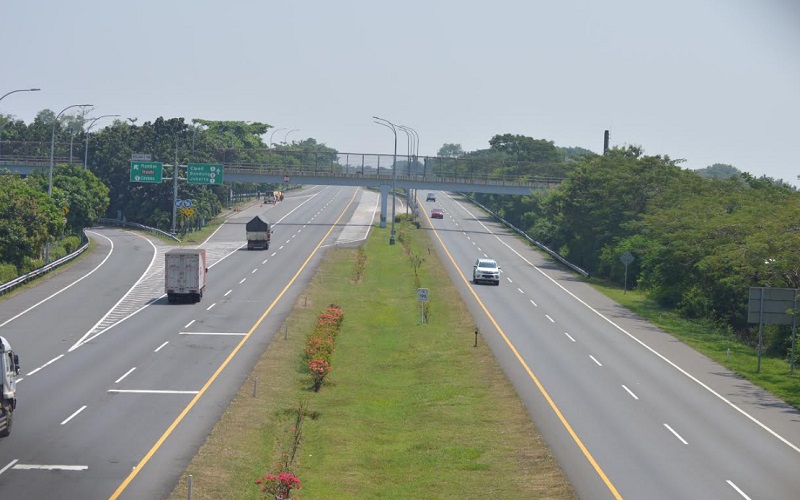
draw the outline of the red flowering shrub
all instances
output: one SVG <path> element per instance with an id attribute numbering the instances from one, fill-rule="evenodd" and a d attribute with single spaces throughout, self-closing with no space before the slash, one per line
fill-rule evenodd
<path id="1" fill-rule="evenodd" d="M 307 336 L 305 350 L 305 354 L 311 376 L 313 391 L 318 392 L 325 378 L 330 371 L 330 363 L 334 351 L 335 341 L 343 321 L 343 312 L 338 306 L 331 304 L 320 315 L 313 331 Z"/>
<path id="2" fill-rule="evenodd" d="M 256 484 L 263 485 L 261 491 L 265 494 L 265 498 L 280 500 L 290 499 L 292 489 L 301 490 L 300 479 L 289 472 L 280 472 L 277 476 L 273 474 L 267 474 L 262 478 L 256 481 Z"/>
<path id="3" fill-rule="evenodd" d="M 330 366 L 329 362 L 323 359 L 313 359 L 308 362 L 308 366 L 311 374 L 314 392 L 318 392 L 322 384 L 324 379 L 330 371 Z"/>

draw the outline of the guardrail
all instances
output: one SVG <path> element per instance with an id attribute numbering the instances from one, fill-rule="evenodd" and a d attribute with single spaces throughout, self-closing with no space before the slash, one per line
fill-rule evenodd
<path id="1" fill-rule="evenodd" d="M 465 193 L 461 193 L 473 203 L 488 213 L 518 234 L 526 239 L 532 244 L 548 254 L 559 262 L 580 274 L 585 278 L 589 278 L 589 273 L 578 266 L 571 263 L 557 253 L 541 243 L 532 238 L 523 231 L 514 226 L 500 216 L 481 204 L 476 200 Z"/>
<path id="2" fill-rule="evenodd" d="M 163 236 L 179 242 L 182 241 L 174 235 L 158 229 L 136 223 L 107 218 L 100 218 L 97 222 L 102 224 L 119 226 L 124 227 L 131 227 Z"/>
<path id="3" fill-rule="evenodd" d="M 1 295 L 32 279 L 42 275 L 75 258 L 88 248 L 89 242 L 88 238 L 82 229 L 81 234 L 82 245 L 72 253 L 31 272 L 0 285 L 0 295 Z"/>

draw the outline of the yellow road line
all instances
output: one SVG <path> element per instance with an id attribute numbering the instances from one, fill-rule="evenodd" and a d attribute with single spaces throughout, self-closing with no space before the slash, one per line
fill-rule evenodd
<path id="1" fill-rule="evenodd" d="M 423 212 L 429 225 L 455 269 L 487 316 L 530 377 L 560 421 L 599 476 L 617 500 L 622 500 L 622 497 L 578 436 L 539 380 L 525 361 L 518 351 L 480 299 L 474 289 L 457 264 L 447 248 L 433 224 L 427 212 Z"/>
<path id="2" fill-rule="evenodd" d="M 116 490 L 109 499 L 114 500 L 118 498 L 163 444 L 188 413 L 232 360 L 254 332 L 260 325 L 271 311 L 285 294 L 290 286 L 294 283 L 312 258 L 318 251 L 322 244 L 329 236 L 352 204 L 359 190 L 356 189 L 348 204 L 296 273 L 247 333 L 195 396 L 172 423 Z"/>

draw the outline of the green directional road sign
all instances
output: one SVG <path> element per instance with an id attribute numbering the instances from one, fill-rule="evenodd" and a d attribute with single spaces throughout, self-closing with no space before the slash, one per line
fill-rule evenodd
<path id="1" fill-rule="evenodd" d="M 189 183 L 202 184 L 208 184 L 221 185 L 223 182 L 223 166 L 215 164 L 190 164 L 187 165 L 187 179 Z"/>
<path id="2" fill-rule="evenodd" d="M 157 183 L 162 182 L 162 176 L 163 162 L 158 162 L 131 161 L 130 182 Z"/>

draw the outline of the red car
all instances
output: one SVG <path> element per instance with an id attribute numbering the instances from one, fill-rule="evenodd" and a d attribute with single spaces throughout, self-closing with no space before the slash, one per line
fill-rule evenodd
<path id="1" fill-rule="evenodd" d="M 433 208 L 431 212 L 431 218 L 433 219 L 440 218 L 438 219 L 443 219 L 444 217 L 444 213 L 442 208 Z"/>

